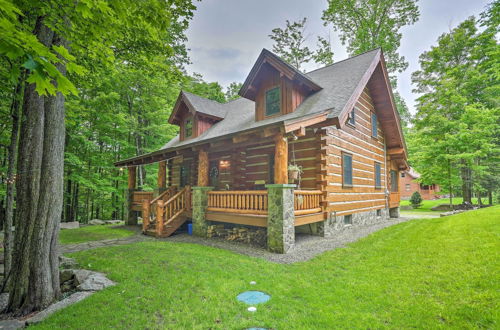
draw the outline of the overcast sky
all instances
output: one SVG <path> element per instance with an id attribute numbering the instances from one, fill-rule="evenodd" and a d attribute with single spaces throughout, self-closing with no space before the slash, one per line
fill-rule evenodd
<path id="1" fill-rule="evenodd" d="M 202 74 L 206 81 L 216 81 L 225 87 L 234 81 L 243 82 L 263 47 L 272 50 L 272 42 L 268 36 L 274 27 L 285 27 L 285 20 L 298 20 L 304 17 L 308 17 L 307 30 L 309 46 L 314 50 L 317 34 L 326 37 L 330 34 L 334 53 L 334 60 L 339 61 L 349 56 L 330 25 L 325 27 L 321 18 L 323 10 L 327 8 L 327 0 L 204 0 L 199 3 L 187 34 L 192 64 L 187 67 L 188 71 Z M 471 15 L 478 15 L 490 1 L 484 0 L 419 0 L 420 18 L 416 24 L 405 27 L 402 31 L 403 35 L 399 52 L 409 63 L 408 69 L 398 76 L 398 89 L 413 112 L 415 95 L 411 91 L 411 73 L 419 69 L 418 56 L 435 44 L 438 36 L 454 27 Z M 317 65 L 310 63 L 304 67 L 307 71 L 317 68 Z"/>

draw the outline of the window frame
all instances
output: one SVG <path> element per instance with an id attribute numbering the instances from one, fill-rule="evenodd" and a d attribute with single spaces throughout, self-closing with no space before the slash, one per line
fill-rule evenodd
<path id="1" fill-rule="evenodd" d="M 349 118 L 347 121 L 347 124 L 353 127 L 357 126 L 356 125 L 356 111 L 355 113 L 356 108 L 355 107 L 348 113 L 350 113 L 352 120 L 352 122 Z"/>
<path id="2" fill-rule="evenodd" d="M 265 118 L 276 116 L 281 114 L 281 89 L 279 85 L 276 85 L 264 91 L 264 117 L 267 117 Z M 270 114 L 268 114 L 268 106 L 267 97 L 268 93 L 277 89 L 278 91 L 278 102 L 277 100 L 278 107 L 278 111 Z"/>
<path id="3" fill-rule="evenodd" d="M 371 134 L 372 138 L 378 139 L 378 118 L 376 114 L 377 113 L 371 112 Z"/>
<path id="4" fill-rule="evenodd" d="M 379 162 L 374 162 L 374 183 L 375 189 L 380 189 L 382 188 L 382 184 L 381 163 Z M 377 171 L 377 167 L 378 169 L 378 174 Z M 378 178 L 378 183 L 377 181 Z"/>
<path id="5" fill-rule="evenodd" d="M 345 188 L 352 188 L 353 186 L 353 155 L 349 153 L 343 152 L 341 154 L 342 158 L 341 162 L 342 168 L 342 187 Z M 346 156 L 350 158 L 350 183 L 346 183 L 345 158 Z"/>
<path id="6" fill-rule="evenodd" d="M 182 138 L 186 139 L 190 139 L 189 138 L 193 137 L 194 127 L 194 118 L 193 116 L 189 116 L 185 118 L 184 123 L 184 131 L 183 129 L 184 137 Z M 189 121 L 191 125 L 190 130 L 191 130 L 191 134 L 189 135 L 187 135 L 188 130 L 187 129 L 188 126 L 187 125 Z"/>

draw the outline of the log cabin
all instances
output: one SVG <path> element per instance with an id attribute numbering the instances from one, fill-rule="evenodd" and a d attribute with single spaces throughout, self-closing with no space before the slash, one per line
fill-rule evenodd
<path id="1" fill-rule="evenodd" d="M 423 200 L 430 200 L 437 199 L 441 198 L 439 193 L 440 191 L 440 186 L 436 184 L 430 184 L 426 185 L 419 182 L 420 174 L 410 167 L 410 168 L 406 170 L 401 172 L 400 177 L 400 195 L 402 200 L 409 200 L 414 192 L 419 192 Z"/>
<path id="2" fill-rule="evenodd" d="M 129 224 L 137 224 L 137 213 L 142 213 L 143 233 L 160 237 L 169 236 L 190 218 L 195 235 L 206 237 L 215 224 L 261 228 L 266 234 L 267 249 L 277 253 L 285 253 L 293 248 L 296 232 L 307 230 L 314 234 L 328 237 L 350 228 L 374 223 L 399 215 L 400 196 L 398 192 L 400 172 L 408 168 L 406 147 L 381 49 L 376 49 L 306 73 L 299 71 L 265 48 L 260 54 L 239 92 L 241 98 L 225 103 L 216 102 L 187 92 L 181 91 L 168 120 L 170 124 L 179 126 L 179 134 L 157 151 L 117 162 L 115 166 L 128 168 Z M 158 187 L 157 193 L 136 191 L 136 166 L 159 162 Z"/>

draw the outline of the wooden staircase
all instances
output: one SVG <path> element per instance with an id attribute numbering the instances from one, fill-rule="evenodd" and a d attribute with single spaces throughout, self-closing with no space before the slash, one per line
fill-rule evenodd
<path id="1" fill-rule="evenodd" d="M 142 206 L 143 234 L 156 237 L 167 237 L 173 234 L 189 217 L 191 209 L 191 188 L 188 185 L 178 192 L 176 187 L 172 187 L 151 201 L 144 200 Z"/>

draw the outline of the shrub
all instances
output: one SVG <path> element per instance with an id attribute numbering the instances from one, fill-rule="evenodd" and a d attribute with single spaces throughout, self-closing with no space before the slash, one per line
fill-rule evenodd
<path id="1" fill-rule="evenodd" d="M 410 199 L 410 202 L 413 208 L 419 208 L 422 204 L 423 199 L 418 191 L 415 191 L 412 195 Z"/>

